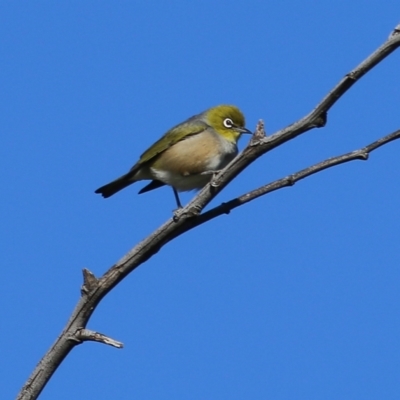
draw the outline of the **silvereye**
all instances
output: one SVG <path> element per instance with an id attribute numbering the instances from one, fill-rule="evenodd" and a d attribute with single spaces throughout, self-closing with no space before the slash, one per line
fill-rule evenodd
<path id="1" fill-rule="evenodd" d="M 131 168 L 129 172 L 108 184 L 94 191 L 107 198 L 124 188 L 139 180 L 153 180 L 138 192 L 143 193 L 167 185 L 172 186 L 178 207 L 182 208 L 177 191 L 188 191 L 202 188 L 210 181 L 214 173 L 226 166 L 238 154 L 237 142 L 242 133 L 252 133 L 244 127 L 245 119 L 242 113 L 237 107 L 230 105 L 219 105 L 192 117 L 171 129 L 148 149 L 141 156 L 138 162 Z"/>

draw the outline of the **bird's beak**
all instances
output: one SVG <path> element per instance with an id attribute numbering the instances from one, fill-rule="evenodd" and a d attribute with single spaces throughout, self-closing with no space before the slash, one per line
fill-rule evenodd
<path id="1" fill-rule="evenodd" d="M 236 126 L 235 129 L 238 132 L 248 134 L 253 134 L 253 132 L 252 132 L 248 129 L 244 127 L 240 127 Z"/>

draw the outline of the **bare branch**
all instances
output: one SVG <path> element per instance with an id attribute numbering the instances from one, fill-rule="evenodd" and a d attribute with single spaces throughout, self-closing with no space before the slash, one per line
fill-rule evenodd
<path id="1" fill-rule="evenodd" d="M 82 295 L 62 333 L 34 370 L 17 397 L 19 400 L 36 399 L 54 372 L 73 348 L 84 340 L 95 340 L 118 347 L 121 343 L 100 334 L 85 329 L 88 322 L 97 305 L 118 283 L 136 268 L 155 254 L 167 243 L 179 235 L 207 221 L 255 198 L 282 187 L 292 185 L 297 181 L 332 166 L 355 159 L 365 159 L 369 152 L 390 141 L 398 138 L 398 130 L 393 138 L 383 138 L 361 150 L 328 160 L 278 181 L 272 183 L 229 202 L 202 215 L 198 215 L 209 202 L 238 174 L 260 156 L 311 129 L 325 125 L 328 111 L 349 88 L 365 74 L 400 46 L 400 29 L 398 25 L 385 43 L 337 84 L 307 116 L 270 136 L 265 136 L 263 123 L 259 122 L 257 129 L 250 142 L 241 154 L 237 157 L 208 184 L 199 193 L 174 219 L 170 219 L 147 238 L 138 244 L 100 278 L 96 278 L 89 270 L 83 270 L 84 280 L 81 292 Z"/>
<path id="2" fill-rule="evenodd" d="M 400 129 L 390 134 L 377 140 L 361 149 L 357 150 L 338 156 L 330 158 L 288 176 L 274 181 L 257 189 L 256 189 L 220 205 L 200 215 L 193 223 L 193 228 L 202 224 L 223 214 L 229 214 L 231 210 L 267 194 L 285 187 L 292 186 L 297 182 L 305 178 L 332 167 L 355 160 L 367 160 L 371 152 L 388 143 L 395 140 L 400 139 Z"/>
<path id="3" fill-rule="evenodd" d="M 400 26 L 398 25 L 385 43 L 381 46 L 365 60 L 343 78 L 322 100 L 309 114 L 293 124 L 275 133 L 260 140 L 254 139 L 250 143 L 239 156 L 234 159 L 231 163 L 214 178 L 213 185 L 213 190 L 210 190 L 210 185 L 206 185 L 194 199 L 185 207 L 184 212 L 181 213 L 183 217 L 189 217 L 201 211 L 223 188 L 243 170 L 258 158 L 271 150 L 311 129 L 324 126 L 327 119 L 327 112 L 359 79 L 400 46 L 400 36 L 397 32 Z"/>
<path id="4" fill-rule="evenodd" d="M 94 341 L 98 342 L 118 348 L 123 348 L 123 343 L 115 340 L 101 333 L 86 329 L 82 328 L 78 329 L 74 336 L 71 337 L 70 340 L 74 340 L 80 343 L 84 341 Z"/>
<path id="5" fill-rule="evenodd" d="M 94 275 L 92 272 L 85 268 L 82 272 L 83 274 L 84 282 L 81 288 L 81 292 L 83 294 L 81 295 L 90 293 L 98 287 L 99 281 Z"/>

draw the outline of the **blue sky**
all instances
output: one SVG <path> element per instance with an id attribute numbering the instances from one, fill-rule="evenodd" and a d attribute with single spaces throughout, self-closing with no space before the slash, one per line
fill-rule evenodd
<path id="1" fill-rule="evenodd" d="M 2 290 L 0 294 L 3 398 L 13 398 L 42 356 L 58 336 L 79 298 L 82 267 L 101 275 L 126 252 L 170 217 L 175 202 L 168 187 L 138 196 L 138 184 L 105 201 L 93 191 L 128 170 L 143 151 L 173 125 L 220 102 L 236 104 L 244 111 L 250 130 L 263 118 L 269 135 L 303 116 L 348 72 L 379 46 L 400 21 L 398 1 L 293 1 L 178 1 L 154 2 L 4 2 L 0 3 L 1 117 L 0 169 L 3 192 L 0 211 Z M 398 399 L 400 363 L 399 149 L 396 141 L 374 152 L 367 162 L 354 162 L 331 169 L 238 209 L 174 240 L 113 290 L 98 307 L 88 326 L 125 343 L 123 351 L 90 342 L 74 349 L 42 393 L 41 399 L 297 399 Z M 357 149 L 400 127 L 399 50 L 356 84 L 329 113 L 327 127 L 307 133 L 259 159 L 231 183 L 209 206 L 215 205 L 331 156 Z M 192 192 L 181 196 L 184 202 L 191 200 Z M 241 139 L 241 149 L 249 138 Z"/>

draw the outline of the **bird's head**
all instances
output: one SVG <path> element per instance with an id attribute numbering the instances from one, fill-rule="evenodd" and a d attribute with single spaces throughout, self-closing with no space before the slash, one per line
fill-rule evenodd
<path id="1" fill-rule="evenodd" d="M 215 131 L 229 141 L 236 143 L 242 133 L 247 133 L 251 134 L 252 132 L 245 127 L 245 118 L 243 114 L 236 106 L 230 105 L 220 105 L 209 109 L 203 113 L 206 123 L 212 127 Z"/>

